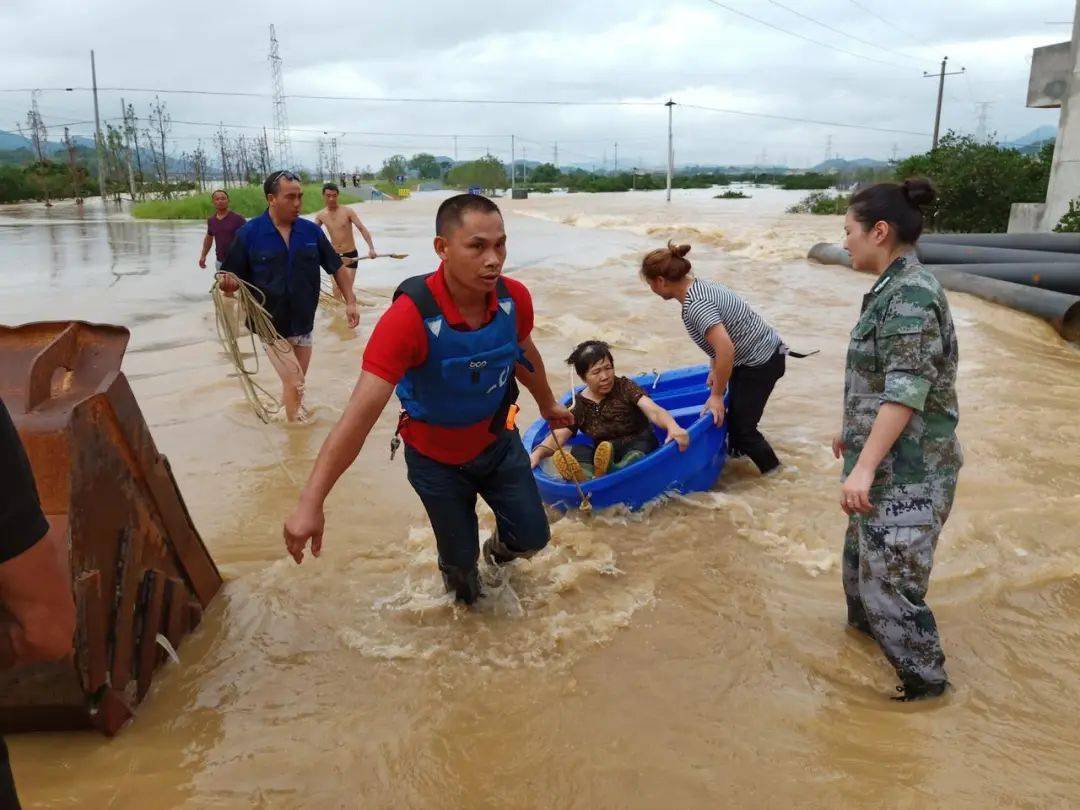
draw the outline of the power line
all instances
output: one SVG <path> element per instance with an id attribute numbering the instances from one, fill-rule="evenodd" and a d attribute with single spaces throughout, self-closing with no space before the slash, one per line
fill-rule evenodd
<path id="1" fill-rule="evenodd" d="M 762 113 L 741 111 L 732 109 L 720 108 L 684 103 L 680 103 L 681 107 L 721 113 L 788 121 L 792 122 L 812 124 L 890 133 L 925 136 L 929 133 L 848 123 L 844 123 Z"/>
<path id="2" fill-rule="evenodd" d="M 864 60 L 905 69 L 909 66 L 901 65 L 867 56 L 802 35 L 756 17 L 727 5 L 719 0 L 705 0 L 713 5 L 782 33 L 822 47 Z"/>
<path id="3" fill-rule="evenodd" d="M 916 43 L 921 44 L 919 38 L 906 31 L 867 7 L 856 0 L 849 0 L 852 4 L 861 10 L 877 19 L 894 30 L 898 31 Z"/>
<path id="4" fill-rule="evenodd" d="M 389 97 L 332 95 L 288 94 L 285 99 L 310 100 L 346 101 L 369 103 L 479 104 L 541 106 L 611 106 L 644 107 L 660 106 L 660 102 L 599 100 L 501 99 L 455 98 Z M 161 94 L 259 98 L 273 98 L 273 94 L 235 91 L 216 91 L 180 89 L 115 87 L 99 87 L 98 92 L 148 93 Z M 42 88 L 42 92 L 86 92 L 92 88 L 77 86 L 61 88 Z M 22 89 L 5 89 L 1 92 L 29 92 Z"/>
<path id="5" fill-rule="evenodd" d="M 772 4 L 797 16 L 844 37 L 868 46 L 877 50 L 885 51 L 922 64 L 923 60 L 880 44 L 868 41 L 834 27 L 828 24 L 775 0 L 767 0 Z"/>

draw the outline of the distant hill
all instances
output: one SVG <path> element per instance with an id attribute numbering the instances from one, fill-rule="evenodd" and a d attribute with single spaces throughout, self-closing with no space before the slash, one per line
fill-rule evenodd
<path id="1" fill-rule="evenodd" d="M 0 130 L 0 151 L 13 151 L 25 149 L 28 153 L 32 151 L 32 144 L 30 139 L 15 132 Z M 65 151 L 65 147 L 61 140 L 47 140 L 45 146 L 45 154 L 52 155 Z M 76 135 L 72 139 L 77 147 L 94 148 L 95 144 L 93 138 Z"/>
<path id="2" fill-rule="evenodd" d="M 1049 125 L 1044 125 L 1034 130 L 1019 138 L 1001 144 L 1005 146 L 1018 149 L 1022 149 L 1025 147 L 1040 146 L 1047 141 L 1055 140 L 1057 135 L 1057 128 Z"/>
<path id="3" fill-rule="evenodd" d="M 30 147 L 30 141 L 26 138 L 18 134 L 0 130 L 0 150 L 7 151 L 12 151 Z"/>
<path id="4" fill-rule="evenodd" d="M 873 159 L 865 158 L 850 160 L 839 158 L 834 158 L 818 164 L 811 169 L 811 171 L 822 173 L 843 173 L 858 169 L 870 168 L 873 169 L 881 169 L 888 168 L 889 164 L 883 161 Z"/>

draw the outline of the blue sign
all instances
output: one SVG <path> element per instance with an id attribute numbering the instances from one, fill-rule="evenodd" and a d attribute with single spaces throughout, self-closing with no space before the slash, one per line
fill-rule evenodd
<path id="1" fill-rule="evenodd" d="M 406 179 L 406 175 L 398 175 L 395 179 L 397 185 L 404 185 Z"/>
<path id="2" fill-rule="evenodd" d="M 482 188 L 478 186 L 470 186 L 468 189 L 468 193 L 474 195 L 482 195 Z"/>

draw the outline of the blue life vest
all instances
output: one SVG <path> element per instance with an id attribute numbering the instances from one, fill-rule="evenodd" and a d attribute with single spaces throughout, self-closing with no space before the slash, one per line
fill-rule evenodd
<path id="1" fill-rule="evenodd" d="M 393 296 L 406 295 L 415 303 L 423 321 L 428 341 L 428 353 L 424 364 L 408 370 L 395 391 L 410 419 L 447 427 L 464 427 L 490 418 L 493 434 L 498 432 L 509 408 L 517 400 L 518 390 L 515 377 L 515 366 L 519 361 L 528 366 L 518 342 L 514 301 L 501 277 L 496 284 L 497 306 L 492 321 L 476 330 L 464 331 L 451 328 L 427 284 L 427 276 L 416 276 L 403 282 Z"/>

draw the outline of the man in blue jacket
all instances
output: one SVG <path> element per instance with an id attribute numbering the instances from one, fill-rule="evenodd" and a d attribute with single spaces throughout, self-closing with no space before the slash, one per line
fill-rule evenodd
<path id="1" fill-rule="evenodd" d="M 238 289 L 238 279 L 256 288 L 265 298 L 263 305 L 272 318 L 274 327 L 282 339 L 266 344 L 267 355 L 283 382 L 283 403 L 289 422 L 303 420 L 302 398 L 305 378 L 312 354 L 314 320 L 321 288 L 320 266 L 333 276 L 345 299 L 348 325 L 354 329 L 359 321 L 356 302 L 349 273 L 318 225 L 300 217 L 303 192 L 298 176 L 288 171 L 276 171 L 267 177 L 263 185 L 268 207 L 263 214 L 248 221 L 237 233 L 222 267 L 221 287 L 226 293 Z"/>

